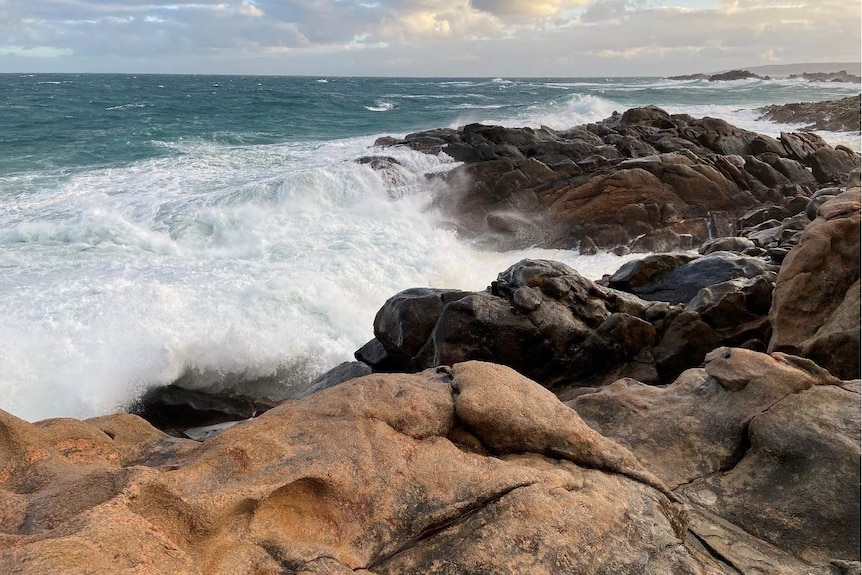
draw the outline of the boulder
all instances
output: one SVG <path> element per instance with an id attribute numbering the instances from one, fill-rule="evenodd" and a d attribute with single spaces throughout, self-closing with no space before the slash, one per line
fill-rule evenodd
<path id="1" fill-rule="evenodd" d="M 858 284 L 860 276 L 860 188 L 854 188 L 831 199 L 819 207 L 817 219 L 806 228 L 798 245 L 786 256 L 778 276 L 769 317 L 773 327 L 773 333 L 769 345 L 769 351 L 781 351 L 812 358 L 836 375 L 845 378 L 858 378 L 860 374 L 859 351 L 859 335 Z"/>
<path id="2" fill-rule="evenodd" d="M 860 159 L 858 154 L 846 148 L 839 146 L 838 148 L 824 147 L 819 149 L 810 156 L 810 162 L 814 176 L 820 184 L 833 183 L 840 185 L 845 185 L 851 172 L 860 168 Z"/>
<path id="3" fill-rule="evenodd" d="M 794 103 L 768 106 L 760 109 L 763 114 L 760 119 L 767 119 L 778 123 L 789 124 L 808 124 L 803 130 L 841 131 L 856 132 L 860 131 L 860 96 L 817 102 Z M 858 76 L 848 76 L 843 78 L 851 78 L 858 83 Z M 810 75 L 808 79 L 815 80 L 816 76 Z"/>
<path id="4" fill-rule="evenodd" d="M 860 480 L 860 395 L 836 385 L 818 385 L 782 399 L 750 420 L 747 433 L 748 447 L 735 465 L 715 475 L 698 479 L 678 491 L 685 497 L 750 533 L 812 563 L 824 563 L 831 560 L 857 561 L 859 557 L 862 527 L 858 487 Z M 769 502 L 763 501 L 768 492 Z"/>
<path id="5" fill-rule="evenodd" d="M 628 262 L 609 278 L 608 287 L 632 293 L 644 299 L 674 303 L 688 303 L 702 288 L 737 278 L 749 278 L 775 272 L 775 267 L 760 259 L 728 252 L 715 252 L 697 259 L 690 256 L 651 256 L 643 260 Z M 668 262 L 657 267 L 656 262 Z M 679 263 L 671 267 L 670 263 Z"/>
<path id="6" fill-rule="evenodd" d="M 591 427 L 627 446 L 653 471 L 692 506 L 691 531 L 737 569 L 747 565 L 773 573 L 833 572 L 827 565 L 843 565 L 857 570 L 860 547 L 860 516 L 858 487 L 860 479 L 860 399 L 857 382 L 848 386 L 808 360 L 779 353 L 768 355 L 740 349 L 720 348 L 708 355 L 705 368 L 686 371 L 668 387 L 651 387 L 632 380 L 623 380 L 568 402 Z M 813 569 L 810 564 L 824 564 L 824 572 Z"/>
<path id="7" fill-rule="evenodd" d="M 505 364 L 549 387 L 600 377 L 593 385 L 601 381 L 601 374 L 632 361 L 640 352 L 654 344 L 656 336 L 654 327 L 643 319 L 643 302 L 608 290 L 584 278 L 563 264 L 541 260 L 523 260 L 500 274 L 489 290 L 464 297 L 445 306 L 420 356 L 426 368 L 471 360 L 490 361 Z"/>
<path id="8" fill-rule="evenodd" d="M 287 402 L 256 419 L 236 425 L 204 443 L 186 442 L 193 447 L 164 464 L 126 466 L 114 438 L 91 423 L 69 420 L 33 425 L 0 412 L 3 472 L 0 481 L 4 513 L 0 549 L 0 571 L 12 575 L 58 573 L 278 574 L 405 573 L 453 574 L 473 572 L 639 574 L 646 572 L 712 575 L 726 572 L 718 561 L 685 537 L 688 516 L 665 485 L 624 447 L 596 433 L 550 393 L 506 368 L 471 362 L 445 371 L 411 375 L 377 374 L 355 379 L 300 400 Z"/>
<path id="9" fill-rule="evenodd" d="M 748 249 L 755 247 L 754 242 L 748 238 L 735 236 L 729 236 L 712 239 L 702 244 L 698 251 L 702 255 L 706 255 L 718 251 L 723 251 L 741 253 Z"/>
<path id="10" fill-rule="evenodd" d="M 570 249 L 588 238 L 600 249 L 627 248 L 634 251 L 690 248 L 718 235 L 712 223 L 733 220 L 746 210 L 765 203 L 783 204 L 788 196 L 804 194 L 814 186 L 815 178 L 805 165 L 817 150 L 825 148 L 824 156 L 836 151 L 813 134 L 783 134 L 781 141 L 733 126 L 720 119 L 672 115 L 653 105 L 616 114 L 601 122 L 562 131 L 471 124 L 457 130 L 438 130 L 410 135 L 395 143 L 429 153 L 444 151 L 464 164 L 450 171 L 429 175 L 436 197 L 433 205 L 454 221 L 459 232 L 494 249 L 513 249 L 537 246 Z"/>

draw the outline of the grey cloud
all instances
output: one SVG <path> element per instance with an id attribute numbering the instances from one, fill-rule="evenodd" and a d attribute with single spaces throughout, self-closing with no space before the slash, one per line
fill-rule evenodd
<path id="1" fill-rule="evenodd" d="M 625 17 L 626 9 L 629 4 L 626 0 L 594 0 L 587 8 L 581 16 L 581 21 L 585 23 L 595 23 L 618 19 Z"/>
<path id="2" fill-rule="evenodd" d="M 645 75 L 717 70 L 762 63 L 766 56 L 786 61 L 857 60 L 860 42 L 860 4 L 836 0 L 781 2 L 769 0 L 769 10 L 760 8 L 759 0 L 723 0 L 715 10 L 672 10 L 637 0 L 595 0 L 577 17 L 564 9 L 578 4 L 569 0 L 341 0 L 253 0 L 259 11 L 242 8 L 242 0 L 180 0 L 175 3 L 147 0 L 0 0 L 0 71 L 15 57 L 19 63 L 29 55 L 53 56 L 69 69 L 98 70 L 100 65 L 158 71 L 428 75 Z M 370 48 L 383 42 L 391 43 L 389 48 Z"/>

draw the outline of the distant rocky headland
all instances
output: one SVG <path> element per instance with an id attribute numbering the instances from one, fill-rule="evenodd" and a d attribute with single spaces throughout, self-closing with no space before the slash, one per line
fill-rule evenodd
<path id="1" fill-rule="evenodd" d="M 474 292 L 418 286 L 393 295 L 376 314 L 373 339 L 356 352 L 356 359 L 319 376 L 301 395 L 271 406 L 240 398 L 153 391 L 134 414 L 28 423 L 0 410 L 0 572 L 7 574 L 78 573 L 145 574 L 514 574 L 858 575 L 862 550 L 860 352 L 860 155 L 806 131 L 765 137 L 716 119 L 673 115 L 653 106 L 631 109 L 597 123 L 561 130 L 472 125 L 380 139 L 371 155 L 359 159 L 395 183 L 402 166 L 385 152 L 391 145 L 451 156 L 462 163 L 447 173 L 427 176 L 447 225 L 465 239 L 501 249 L 539 245 L 595 251 L 646 252 L 597 283 L 558 261 L 524 260 L 502 271 L 487 289 Z M 181 433 L 189 412 L 225 422 L 249 411 L 264 414 L 202 435 Z"/>
<path id="2" fill-rule="evenodd" d="M 762 118 L 785 124 L 807 124 L 802 130 L 844 131 L 855 132 L 862 130 L 862 95 L 835 100 L 819 102 L 794 103 L 782 105 L 774 105 L 759 109 L 763 114 Z"/>
<path id="3" fill-rule="evenodd" d="M 767 75 L 761 75 L 745 69 L 738 69 L 725 72 L 713 74 L 698 73 L 686 75 L 671 76 L 666 79 L 673 80 L 707 80 L 712 82 L 721 81 L 730 81 L 748 79 L 755 79 L 768 80 L 773 78 Z M 862 77 L 849 73 L 845 70 L 841 70 L 836 72 L 805 72 L 797 74 L 791 74 L 785 77 L 792 79 L 799 79 L 814 82 L 831 82 L 854 83 L 862 83 Z"/>

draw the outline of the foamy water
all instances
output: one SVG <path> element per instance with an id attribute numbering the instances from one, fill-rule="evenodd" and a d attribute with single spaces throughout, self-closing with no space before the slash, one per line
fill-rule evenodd
<path id="1" fill-rule="evenodd" d="M 404 181 L 392 187 L 373 170 L 352 160 L 368 151 L 366 139 L 356 139 L 311 146 L 220 147 L 204 144 L 188 146 L 185 157 L 138 164 L 122 169 L 90 171 L 71 178 L 55 194 L 17 206 L 19 222 L 0 231 L 3 246 L 0 311 L 5 320 L 1 327 L 0 386 L 4 409 L 30 420 L 63 415 L 85 417 L 114 411 L 152 385 L 171 383 L 188 370 L 249 378 L 278 374 L 285 386 L 302 386 L 314 375 L 350 357 L 371 336 L 374 314 L 388 297 L 413 285 L 482 290 L 505 268 L 526 256 L 562 260 L 593 279 L 613 271 L 627 259 L 610 256 L 585 257 L 569 251 L 540 249 L 492 254 L 475 250 L 438 226 L 438 216 L 426 208 L 430 198 L 423 174 L 451 167 L 451 161 L 405 150 L 388 150 L 405 166 Z M 35 223 L 26 216 L 34 209 L 51 216 Z"/>
<path id="2" fill-rule="evenodd" d="M 190 370 L 205 375 L 197 380 L 211 387 L 272 375 L 281 387 L 263 393 L 289 394 L 329 367 L 346 360 L 371 337 L 373 316 L 388 297 L 414 285 L 482 290 L 506 267 L 525 257 L 561 260 L 594 280 L 638 256 L 581 256 L 572 251 L 536 249 L 503 253 L 482 252 L 455 238 L 428 207 L 431 197 L 424 174 L 453 168 L 452 159 L 393 149 L 382 152 L 369 147 L 380 132 L 404 135 L 417 113 L 426 128 L 480 121 L 511 126 L 549 126 L 560 129 L 603 119 L 634 104 L 652 103 L 656 92 L 675 94 L 666 80 L 645 82 L 468 80 L 391 82 L 365 91 L 348 114 L 336 97 L 313 127 L 297 114 L 276 133 L 268 128 L 292 108 L 276 106 L 283 95 L 274 90 L 257 95 L 269 79 L 247 79 L 239 86 L 250 91 L 222 104 L 219 93 L 234 82 L 155 77 L 145 101 L 132 101 L 128 91 L 81 101 L 68 110 L 58 110 L 54 135 L 28 131 L 0 159 L 0 386 L 0 408 L 29 420 L 58 416 L 86 417 L 117 411 L 151 386 L 168 384 Z M 720 117 L 742 127 L 774 135 L 791 128 L 757 120 L 753 110 L 714 96 L 704 104 L 654 101 L 669 111 Z M 393 155 L 404 167 L 393 180 L 353 160 L 368 153 Z M 290 79 L 300 90 L 335 90 L 344 79 Z M 265 96 L 259 117 L 234 116 L 235 102 L 256 102 Z M 55 90 L 82 82 L 75 80 L 33 80 L 36 90 Z M 829 141 L 860 149 L 858 135 L 824 134 Z M 167 123 L 158 125 L 162 93 L 172 93 Z M 337 130 L 367 134 L 342 138 L 326 135 L 328 112 Z M 200 129 L 201 108 L 218 118 Z M 103 129 L 87 131 L 93 121 L 86 113 L 105 121 Z M 68 125 L 69 146 L 56 136 Z M 123 121 L 131 126 L 109 135 Z M 529 95 L 544 89 L 547 97 Z"/>

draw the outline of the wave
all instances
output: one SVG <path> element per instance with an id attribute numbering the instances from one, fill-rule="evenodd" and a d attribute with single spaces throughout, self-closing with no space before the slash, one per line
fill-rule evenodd
<path id="1" fill-rule="evenodd" d="M 396 109 L 396 105 L 391 102 L 380 100 L 376 101 L 374 106 L 364 106 L 365 110 L 376 112 L 384 112 L 391 111 Z"/>
<path id="2" fill-rule="evenodd" d="M 407 287 L 427 286 L 483 289 L 506 267 L 524 257 L 549 257 L 582 267 L 594 278 L 621 265 L 615 256 L 588 258 L 569 251 L 532 250 L 500 254 L 477 251 L 445 230 L 430 203 L 431 193 L 424 173 L 452 169 L 452 160 L 395 148 L 384 152 L 397 162 L 398 178 L 390 178 L 352 160 L 367 153 L 370 142 L 365 138 L 321 143 L 236 147 L 200 143 L 197 148 L 186 142 L 186 155 L 135 164 L 126 168 L 85 172 L 32 193 L 57 200 L 30 208 L 26 222 L 5 223 L 0 238 L 0 313 L 5 318 L 0 329 L 0 391 L 4 409 L 30 420 L 56 416 L 87 417 L 114 411 L 154 385 L 165 385 L 190 372 L 217 375 L 208 385 L 241 385 L 243 381 L 268 377 L 285 395 L 328 367 L 351 358 L 353 351 L 372 337 L 373 316 L 387 298 Z"/>
<path id="3" fill-rule="evenodd" d="M 117 111 L 133 109 L 138 108 L 143 108 L 148 106 L 150 104 L 142 103 L 128 103 L 126 104 L 118 105 L 105 108 L 105 111 Z"/>
<path id="4" fill-rule="evenodd" d="M 540 104 L 516 107 L 512 106 L 505 106 L 506 114 L 491 114 L 478 109 L 460 114 L 450 126 L 457 127 L 467 123 L 476 122 L 514 127 L 528 126 L 537 128 L 544 125 L 556 129 L 567 129 L 573 126 L 599 121 L 608 117 L 616 110 L 620 109 L 620 104 L 598 96 L 576 93 L 572 93 Z"/>

